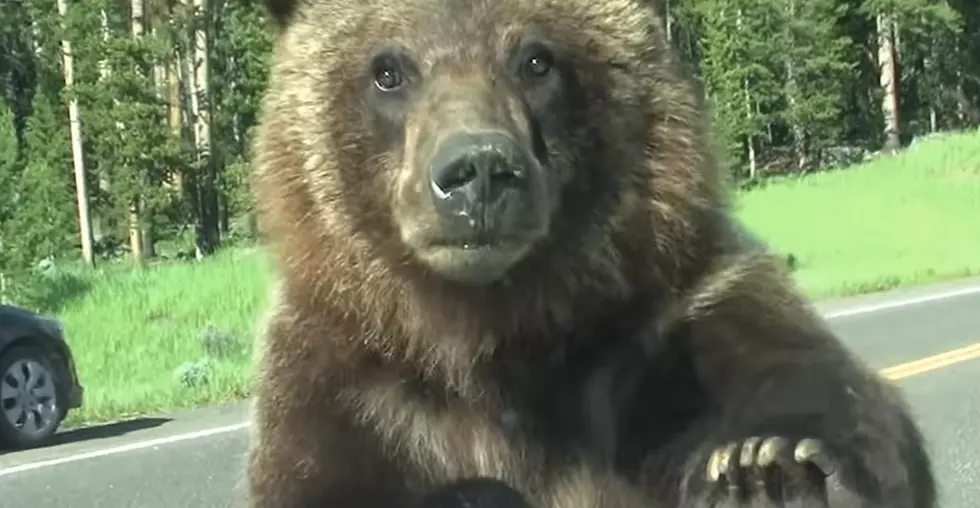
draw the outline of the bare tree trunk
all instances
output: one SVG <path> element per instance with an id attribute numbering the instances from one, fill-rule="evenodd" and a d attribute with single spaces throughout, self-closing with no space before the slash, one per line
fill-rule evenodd
<path id="1" fill-rule="evenodd" d="M 153 67 L 153 80 L 156 96 L 161 100 L 166 100 L 169 96 L 169 90 L 167 80 L 167 68 L 165 60 L 155 60 Z M 160 35 L 159 25 L 166 22 L 167 11 L 160 5 L 154 5 L 155 9 L 150 9 L 148 15 L 151 34 L 156 38 Z M 156 256 L 155 251 L 153 227 L 152 223 L 142 225 L 142 240 L 145 258 L 151 258 Z M 168 182 L 164 180 L 163 187 L 171 187 Z"/>
<path id="2" fill-rule="evenodd" d="M 749 177 L 752 181 L 756 178 L 758 165 L 757 154 L 755 147 L 755 136 L 749 134 L 746 139 L 748 152 L 749 166 Z M 748 80 L 747 78 L 743 80 L 743 84 L 746 106 L 746 116 L 750 124 L 754 117 Z"/>
<path id="3" fill-rule="evenodd" d="M 968 121 L 968 113 L 967 115 L 969 101 L 966 93 L 965 92 L 963 71 L 958 68 L 955 72 L 956 76 L 956 88 L 955 92 L 956 102 L 956 118 L 960 125 L 965 125 Z"/>
<path id="4" fill-rule="evenodd" d="M 157 98 L 165 99 L 167 95 L 166 78 L 166 65 L 164 60 L 155 60 L 153 67 L 153 81 L 155 86 Z M 161 20 L 153 20 L 151 26 L 151 33 L 155 38 L 160 36 L 158 24 Z"/>
<path id="5" fill-rule="evenodd" d="M 899 84 L 897 78 L 894 24 L 890 15 L 880 14 L 876 17 L 878 37 L 878 63 L 880 71 L 880 85 L 884 93 L 881 106 L 884 119 L 884 134 L 885 138 L 884 151 L 896 151 L 901 147 L 899 113 Z"/>
<path id="6" fill-rule="evenodd" d="M 929 101 L 929 128 L 931 133 L 938 132 L 939 114 L 938 109 L 942 104 L 944 94 L 940 93 L 934 93 L 932 98 Z M 936 52 L 934 47 L 928 49 L 928 53 L 923 59 L 923 68 L 925 73 L 932 74 L 939 72 L 936 68 Z"/>
<path id="7" fill-rule="evenodd" d="M 89 266 L 94 266 L 93 238 L 91 221 L 89 209 L 89 199 L 85 169 L 80 118 L 77 100 L 71 97 L 68 104 L 69 114 L 69 122 L 76 190 L 76 197 L 78 213 L 79 229 L 83 259 Z M 70 40 L 62 39 L 63 71 L 65 84 L 68 89 L 73 88 L 74 76 L 73 59 Z M 67 0 L 57 0 L 57 8 L 60 16 L 63 21 L 67 14 Z"/>
<path id="8" fill-rule="evenodd" d="M 31 26 L 32 38 L 31 43 L 33 48 L 33 52 L 35 57 L 41 57 L 42 52 L 43 48 L 41 44 L 41 30 L 37 20 L 32 18 L 31 21 Z"/>
<path id="9" fill-rule="evenodd" d="M 956 103 L 956 116 L 960 125 L 969 125 L 976 126 L 980 121 L 980 110 L 976 107 L 975 103 L 967 89 L 967 81 L 971 79 L 964 74 L 962 70 L 956 70 L 956 77 L 955 97 Z"/>
<path id="10" fill-rule="evenodd" d="M 172 113 L 181 114 L 181 121 L 182 137 L 186 136 L 196 152 L 199 145 L 196 126 L 200 108 L 198 96 L 197 76 L 195 64 L 196 58 L 196 31 L 190 34 L 190 38 L 185 52 L 175 65 L 180 67 L 180 73 L 183 77 L 183 83 L 178 81 L 175 85 L 181 100 L 181 110 L 177 111 L 172 110 Z M 197 183 L 199 168 L 187 168 L 185 184 L 186 195 L 192 200 L 196 216 L 198 235 L 200 234 L 200 224 Z M 190 0 L 178 0 L 185 16 L 191 9 Z M 198 166 L 201 159 L 200 154 L 195 154 L 195 160 Z"/>
<path id="11" fill-rule="evenodd" d="M 111 189 L 110 178 L 108 169 L 104 167 L 99 167 L 97 173 L 99 191 L 106 195 L 110 195 Z M 114 228 L 116 223 L 111 214 L 102 214 L 104 215 L 95 222 L 100 230 L 96 233 L 96 237 L 100 237 Z M 103 8 L 100 12 L 103 43 L 108 44 L 111 34 L 108 18 L 108 12 Z M 110 78 L 112 71 L 106 59 L 100 59 L 99 64 L 100 78 L 105 82 Z M 116 122 L 116 128 L 120 133 L 125 129 L 121 122 Z M 118 101 L 114 97 L 112 101 L 114 107 L 118 105 Z"/>
<path id="12" fill-rule="evenodd" d="M 141 222 L 142 201 L 140 197 L 136 195 L 130 205 L 129 218 L 129 238 L 133 263 L 139 264 L 143 263 L 146 258 L 146 253 L 144 249 L 144 233 Z M 145 27 L 144 24 L 144 0 L 131 0 L 131 27 L 133 39 L 137 39 L 143 36 Z"/>
<path id="13" fill-rule="evenodd" d="M 792 122 L 791 128 L 793 135 L 793 149 L 796 161 L 797 171 L 804 171 L 808 163 L 807 142 L 805 128 L 798 118 Z M 799 89 L 796 73 L 795 63 L 792 56 L 787 56 L 786 61 L 787 85 L 787 97 L 790 111 L 794 114 L 797 110 Z M 795 19 L 796 15 L 796 0 L 789 0 L 789 19 Z M 795 41 L 789 40 L 789 45 L 794 47 Z"/>
<path id="14" fill-rule="evenodd" d="M 749 133 L 746 137 L 746 141 L 749 163 L 749 180 L 755 180 L 757 172 L 757 155 L 755 147 L 755 136 Z M 743 78 L 743 90 L 745 103 L 747 124 L 751 124 L 754 118 L 753 111 L 753 105 L 748 78 Z M 736 9 L 736 30 L 740 32 L 742 29 L 743 11 L 740 9 Z"/>
<path id="15" fill-rule="evenodd" d="M 181 56 L 182 52 L 178 50 L 180 42 L 175 34 L 170 46 L 174 49 L 171 55 L 172 59 L 165 67 L 167 92 L 168 114 L 168 124 L 174 136 L 178 139 L 183 139 L 183 105 L 184 101 L 181 86 Z M 186 192 L 184 178 L 185 167 L 176 167 L 171 170 L 170 178 L 178 195 L 184 196 Z M 174 4 L 169 4 L 166 14 L 169 18 L 168 23 L 174 18 Z"/>
<path id="16" fill-rule="evenodd" d="M 195 184 L 198 221 L 196 240 L 196 257 L 200 259 L 216 250 L 220 241 L 219 212 L 216 177 L 214 163 L 211 153 L 211 98 L 209 82 L 209 52 L 208 29 L 210 22 L 210 7 L 206 0 L 193 0 L 195 19 L 193 62 L 193 84 L 191 101 L 194 123 L 194 135 L 198 164 Z"/>
<path id="17" fill-rule="evenodd" d="M 174 62 L 167 68 L 167 81 L 168 123 L 174 136 L 179 139 L 183 137 L 183 129 L 182 112 L 183 100 L 181 92 L 181 82 L 179 57 L 175 57 Z M 177 192 L 183 195 L 184 191 L 184 171 L 182 167 L 172 168 L 172 180 Z"/>

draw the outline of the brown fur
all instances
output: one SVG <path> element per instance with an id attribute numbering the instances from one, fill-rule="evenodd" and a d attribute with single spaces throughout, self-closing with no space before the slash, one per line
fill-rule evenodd
<path id="1" fill-rule="evenodd" d="M 906 460 L 896 436 L 894 396 L 846 353 L 795 292 L 771 256 L 742 243 L 728 216 L 727 187 L 711 153 L 703 105 L 664 41 L 659 18 L 638 0 L 479 0 L 472 2 L 422 1 L 267 0 L 281 25 L 255 153 L 255 184 L 262 228 L 275 250 L 278 283 L 260 347 L 254 441 L 250 470 L 252 507 L 409 506 L 430 489 L 459 477 L 501 477 L 543 507 L 650 506 L 651 497 L 669 503 L 685 499 L 711 448 L 749 432 L 788 432 L 793 429 L 768 424 L 770 406 L 739 412 L 733 401 L 792 398 L 774 381 L 790 366 L 808 372 L 812 364 L 829 383 L 812 401 L 817 413 L 841 405 L 845 385 L 870 409 L 848 407 L 872 433 L 869 446 L 895 464 Z M 558 147 L 564 192 L 547 238 L 498 283 L 478 288 L 446 281 L 417 260 L 401 240 L 396 223 L 415 176 L 409 168 L 423 116 L 409 119 L 404 151 L 386 149 L 366 118 L 356 82 L 377 41 L 389 36 L 434 53 L 466 52 L 474 60 L 495 58 L 529 19 L 546 25 L 583 60 L 590 86 L 605 93 L 579 106 L 595 127 Z M 571 338 L 582 336 L 586 352 L 619 347 L 619 337 L 634 336 L 650 350 L 649 366 L 613 431 L 625 445 L 610 465 L 572 428 L 586 424 L 573 419 L 584 379 L 602 365 L 576 364 Z M 661 348 L 682 350 L 703 390 L 696 396 L 682 388 L 675 401 L 657 381 L 676 380 Z M 586 145 L 603 164 L 586 171 L 570 147 Z M 459 64 L 458 79 L 480 80 L 470 67 Z M 886 486 L 904 492 L 902 479 L 885 478 Z M 721 420 L 710 420 L 711 411 L 727 412 Z"/>

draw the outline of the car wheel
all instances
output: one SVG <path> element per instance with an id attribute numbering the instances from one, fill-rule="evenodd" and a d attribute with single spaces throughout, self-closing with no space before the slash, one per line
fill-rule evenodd
<path id="1" fill-rule="evenodd" d="M 51 363 L 49 354 L 41 348 L 18 346 L 10 349 L 0 357 L 0 447 L 16 449 L 30 448 L 39 444 L 55 433 L 63 417 L 56 381 L 56 372 Z"/>

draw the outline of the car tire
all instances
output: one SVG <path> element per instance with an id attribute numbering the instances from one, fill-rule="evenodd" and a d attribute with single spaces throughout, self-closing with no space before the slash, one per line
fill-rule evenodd
<path id="1" fill-rule="evenodd" d="M 58 376 L 60 371 L 52 362 L 50 353 L 43 348 L 31 346 L 14 346 L 0 355 L 0 448 L 11 449 L 25 449 L 40 445 L 55 433 L 66 413 L 63 404 L 63 392 L 60 388 Z M 34 384 L 32 390 L 22 391 L 21 386 Z"/>

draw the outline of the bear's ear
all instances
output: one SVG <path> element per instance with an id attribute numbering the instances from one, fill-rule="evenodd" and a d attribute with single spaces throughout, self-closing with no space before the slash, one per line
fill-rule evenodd
<path id="1" fill-rule="evenodd" d="M 299 2 L 309 0 L 262 0 L 268 13 L 276 24 L 281 28 L 286 26 L 291 21 Z"/>

